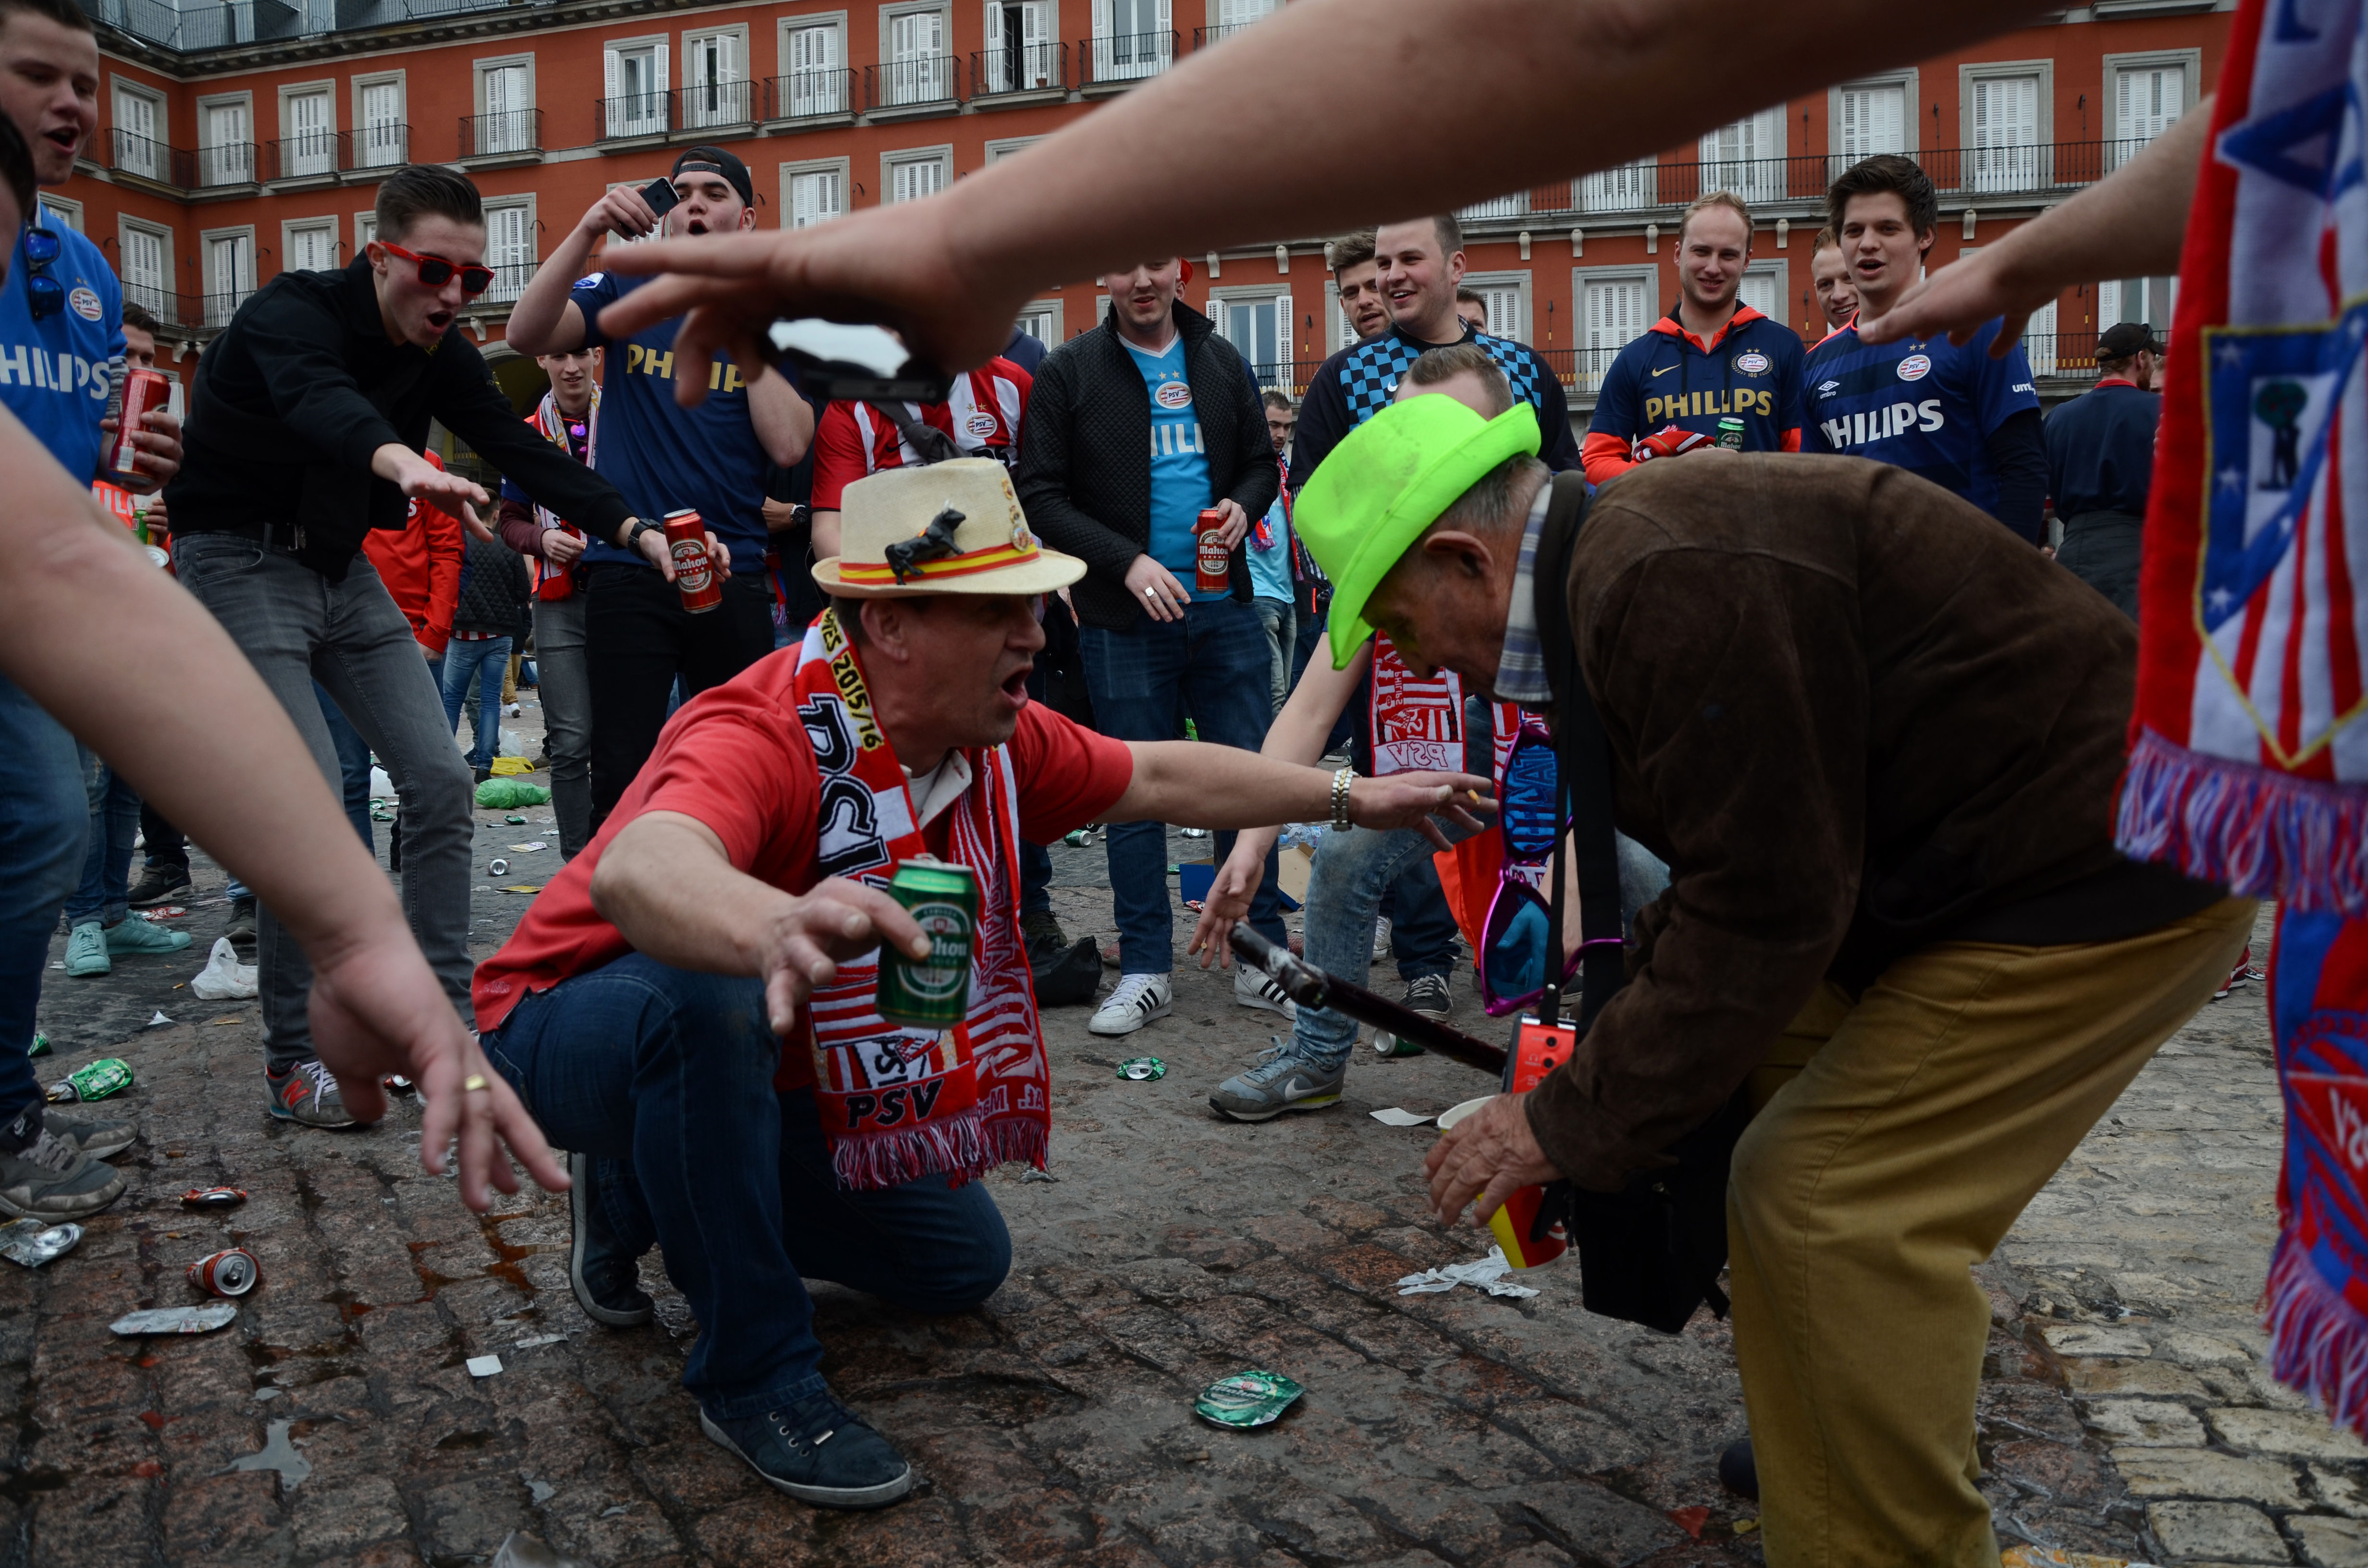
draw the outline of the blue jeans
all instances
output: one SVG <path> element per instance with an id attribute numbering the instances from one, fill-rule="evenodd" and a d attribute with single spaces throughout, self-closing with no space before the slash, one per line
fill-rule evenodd
<path id="1" fill-rule="evenodd" d="M 1311 870 L 1304 931 L 1304 958 L 1309 964 L 1338 978 L 1364 985 L 1371 961 L 1373 924 L 1384 891 L 1407 869 L 1436 852 L 1429 841 L 1413 828 L 1379 832 L 1360 828 L 1345 833 L 1326 832 L 1319 842 Z M 1303 1006 L 1297 1010 L 1292 1042 L 1293 1054 L 1327 1073 L 1345 1065 L 1353 1049 L 1359 1026 L 1338 1011 Z M 1636 912 L 1657 896 L 1668 881 L 1667 867 L 1638 843 L 1618 836 L 1623 927 L 1632 926 Z M 1401 920 L 1405 915 L 1404 882 L 1399 882 Z"/>
<path id="2" fill-rule="evenodd" d="M 91 811 L 73 737 L 11 681 L 0 676 L 0 888 L 6 892 L 0 903 L 0 1123 L 12 1119 L 43 1096 L 27 1051 L 31 1040 L 51 940 L 65 899 L 74 892 L 84 862 Z"/>
<path id="3" fill-rule="evenodd" d="M 837 1186 L 812 1091 L 777 1095 L 772 1083 L 782 1043 L 769 1031 L 760 981 L 676 970 L 635 953 L 526 998 L 484 1042 L 489 1059 L 517 1090 L 553 1144 L 605 1161 L 629 1161 L 640 1196 L 607 1206 L 629 1246 L 655 1238 L 702 1329 L 686 1365 L 683 1386 L 717 1418 L 759 1415 L 822 1390 L 821 1352 L 802 1277 L 833 1280 L 916 1312 L 958 1313 L 978 1306 L 1000 1285 L 1010 1265 L 1009 1238 L 985 1183 L 952 1187 L 937 1176 L 881 1191 L 846 1192 Z"/>
<path id="4" fill-rule="evenodd" d="M 68 926 L 95 922 L 112 926 L 129 916 L 128 874 L 139 829 L 141 801 L 135 790 L 92 751 L 80 747 L 78 760 L 85 778 L 88 831 L 79 885 L 66 902 L 64 912 Z"/>
<path id="5" fill-rule="evenodd" d="M 479 685 L 479 706 L 470 762 L 478 771 L 489 768 L 496 754 L 502 712 L 501 691 L 512 640 L 507 636 L 481 640 L 455 638 L 450 642 L 443 664 L 442 696 L 447 717 L 457 737 L 461 710 L 472 677 Z"/>
<path id="6" fill-rule="evenodd" d="M 342 805 L 366 847 L 375 856 L 375 842 L 370 815 L 370 777 L 372 766 L 370 750 L 357 730 L 316 680 L 314 689 L 341 772 Z"/>
<path id="7" fill-rule="evenodd" d="M 1180 736 L 1189 711 L 1201 740 L 1256 751 L 1262 744 L 1269 720 L 1269 649 L 1265 628 L 1251 605 L 1219 599 L 1190 603 L 1182 622 L 1142 621 L 1126 632 L 1090 626 L 1080 627 L 1081 649 L 1098 730 L 1106 736 L 1127 741 L 1169 741 Z M 1167 973 L 1173 967 L 1172 906 L 1167 891 L 1166 824 L 1138 821 L 1108 825 L 1107 849 L 1122 973 Z M 1280 916 L 1277 858 L 1269 852 L 1264 877 L 1248 914 L 1251 926 L 1278 945 L 1287 939 Z M 1222 865 L 1234 841 L 1231 832 L 1215 836 L 1215 859 Z"/>

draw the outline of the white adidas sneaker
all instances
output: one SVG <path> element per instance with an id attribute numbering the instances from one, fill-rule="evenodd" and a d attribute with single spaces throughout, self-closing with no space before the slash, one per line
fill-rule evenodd
<path id="1" fill-rule="evenodd" d="M 1112 993 L 1104 1000 L 1087 1025 L 1090 1032 L 1104 1036 L 1121 1036 L 1133 1033 L 1152 1021 L 1167 1017 L 1172 1010 L 1173 997 L 1168 976 L 1162 973 L 1123 973 Z"/>
<path id="2" fill-rule="evenodd" d="M 1295 1020 L 1297 1006 L 1273 978 L 1255 967 L 1236 960 L 1234 989 L 1235 1000 L 1240 1006 L 1276 1012 L 1288 1019 Z"/>

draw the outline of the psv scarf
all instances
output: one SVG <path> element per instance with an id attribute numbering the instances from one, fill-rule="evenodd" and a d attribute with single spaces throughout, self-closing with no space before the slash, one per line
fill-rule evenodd
<path id="1" fill-rule="evenodd" d="M 575 572 L 552 570 L 539 555 L 528 556 L 538 600 L 551 601 L 567 598 L 575 592 Z M 548 390 L 528 422 L 563 451 L 572 453 L 564 417 L 556 406 L 555 394 Z M 596 381 L 591 388 L 591 403 L 585 418 L 586 432 L 584 463 L 588 468 L 596 468 L 600 389 Z M 544 529 L 557 528 L 580 539 L 582 532 L 538 503 L 533 511 L 539 526 Z"/>
<path id="2" fill-rule="evenodd" d="M 2368 83 L 2362 0 L 2309 6 L 2244 0 L 2234 23 L 2181 263 L 2181 289 L 2144 543 L 2139 685 L 2117 835 L 2123 850 L 2281 903 L 2269 992 L 2286 1116 L 2280 1234 L 2267 1291 L 2274 1369 L 2355 1431 L 2368 1431 L 2368 392 L 2362 358 L 2368 333 L 2368 186 L 2362 186 L 2361 106 Z"/>
<path id="3" fill-rule="evenodd" d="M 968 1016 L 953 1029 L 933 1032 L 891 1025 L 875 1011 L 878 950 L 839 964 L 833 983 L 815 991 L 806 1015 L 820 1115 L 838 1183 L 850 1189 L 882 1189 L 933 1174 L 968 1180 L 1014 1159 L 1042 1167 L 1049 1131 L 1049 1072 L 1018 920 L 1018 800 L 1008 753 L 999 747 L 964 752 L 973 782 L 948 812 L 950 858 L 973 871 L 981 892 Z M 886 886 L 897 863 L 927 855 L 904 771 L 875 720 L 858 655 L 830 609 L 808 627 L 794 675 L 796 703 L 821 773 L 818 864 L 824 874 Z"/>

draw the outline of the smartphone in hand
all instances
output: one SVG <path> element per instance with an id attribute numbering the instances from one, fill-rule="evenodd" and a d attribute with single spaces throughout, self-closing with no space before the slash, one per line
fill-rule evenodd
<path id="1" fill-rule="evenodd" d="M 649 182 L 640 188 L 640 192 L 662 224 L 665 215 L 678 203 L 680 199 L 669 177 L 662 176 Z"/>

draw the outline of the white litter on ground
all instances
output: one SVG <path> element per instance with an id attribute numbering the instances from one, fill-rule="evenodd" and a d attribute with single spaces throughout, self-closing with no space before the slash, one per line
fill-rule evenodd
<path id="1" fill-rule="evenodd" d="M 258 993 L 256 966 L 240 963 L 234 948 L 227 937 L 218 937 L 211 949 L 208 963 L 189 983 L 194 994 L 203 1000 L 215 1001 L 255 998 Z"/>
<path id="2" fill-rule="evenodd" d="M 1372 1119 L 1393 1127 L 1411 1127 L 1428 1124 L 1434 1119 L 1437 1113 L 1415 1113 L 1400 1108 L 1388 1108 L 1371 1112 Z"/>
<path id="3" fill-rule="evenodd" d="M 465 1363 L 466 1369 L 472 1377 L 483 1378 L 501 1373 L 503 1365 L 498 1356 L 488 1355 L 469 1358 Z"/>
<path id="4" fill-rule="evenodd" d="M 1536 1289 L 1516 1283 L 1507 1277 L 1513 1271 L 1499 1247 L 1492 1247 L 1487 1258 L 1434 1268 L 1398 1279 L 1399 1295 L 1450 1292 L 1459 1285 L 1468 1285 L 1486 1290 L 1489 1295 L 1514 1298 L 1534 1297 L 1540 1293 Z"/>

